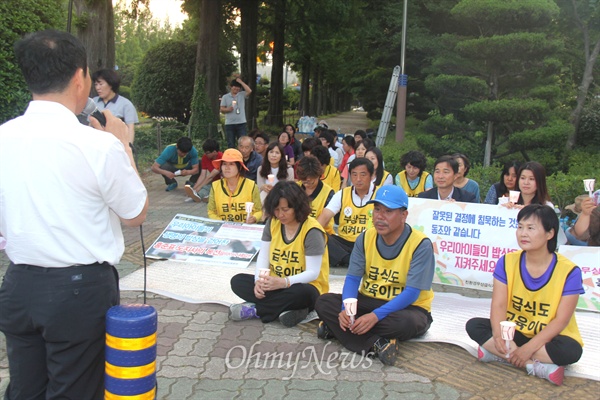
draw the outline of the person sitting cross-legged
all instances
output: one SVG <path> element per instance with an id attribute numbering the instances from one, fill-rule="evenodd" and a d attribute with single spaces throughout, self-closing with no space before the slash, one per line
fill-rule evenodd
<path id="1" fill-rule="evenodd" d="M 575 310 L 580 294 L 584 294 L 581 269 L 565 257 L 556 253 L 559 223 L 553 208 L 540 204 L 530 204 L 519 211 L 517 218 L 518 223 L 516 235 L 520 250 L 506 254 L 499 259 L 495 267 L 492 298 L 489 318 L 473 318 L 466 323 L 466 332 L 479 345 L 478 356 L 479 361 L 508 363 L 526 370 L 529 374 L 549 381 L 557 385 L 562 385 L 564 376 L 564 366 L 577 362 L 581 356 L 583 343 L 575 317 Z M 508 342 L 508 348 L 502 336 L 501 323 L 507 320 L 516 323 L 514 338 Z"/>
<path id="2" fill-rule="evenodd" d="M 408 197 L 402 188 L 392 185 L 384 185 L 378 190 L 374 199 L 368 202 L 373 204 L 373 226 L 358 237 L 354 246 L 342 294 L 329 293 L 319 297 L 315 306 L 321 321 L 317 331 L 318 337 L 322 339 L 336 338 L 348 349 L 358 353 L 375 355 L 386 365 L 394 365 L 399 351 L 399 342 L 423 335 L 429 329 L 432 319 L 430 312 L 433 298 L 432 283 L 435 265 L 432 243 L 424 233 L 413 229 L 406 223 L 408 203 Z M 357 298 L 356 320 L 352 323 L 343 306 L 343 301 L 350 298 Z"/>
<path id="3" fill-rule="evenodd" d="M 311 209 L 308 197 L 302 188 L 293 181 L 279 181 L 267 195 L 264 205 L 264 211 L 268 217 L 266 222 L 254 275 L 241 273 L 234 276 L 231 280 L 231 287 L 234 293 L 246 302 L 230 306 L 229 318 L 236 321 L 259 318 L 266 323 L 278 319 L 284 326 L 291 327 L 302 321 L 314 307 L 315 302 L 319 295 L 329 291 L 328 275 L 329 271 L 326 242 L 327 236 L 318 222 L 310 215 Z M 261 271 L 268 271 L 266 275 L 261 275 Z"/>

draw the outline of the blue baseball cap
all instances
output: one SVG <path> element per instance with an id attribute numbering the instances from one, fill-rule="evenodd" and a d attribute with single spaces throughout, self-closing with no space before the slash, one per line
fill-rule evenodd
<path id="1" fill-rule="evenodd" d="M 393 185 L 384 185 L 378 189 L 376 193 L 375 198 L 367 202 L 367 204 L 371 204 L 378 203 L 390 209 L 408 208 L 408 197 L 404 190 L 401 187 Z"/>

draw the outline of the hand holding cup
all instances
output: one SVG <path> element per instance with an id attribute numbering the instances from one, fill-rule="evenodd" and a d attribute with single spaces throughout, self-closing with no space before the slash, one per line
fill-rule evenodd
<path id="1" fill-rule="evenodd" d="M 357 313 L 357 299 L 355 298 L 348 298 L 343 301 L 346 314 L 350 319 L 350 325 L 352 325 L 355 321 L 355 317 Z"/>
<path id="2" fill-rule="evenodd" d="M 509 358 L 510 347 L 510 343 L 514 338 L 516 327 L 516 323 L 515 323 L 511 321 L 501 321 L 500 323 L 501 327 L 501 331 L 502 339 L 505 340 L 507 353 L 506 358 Z"/>

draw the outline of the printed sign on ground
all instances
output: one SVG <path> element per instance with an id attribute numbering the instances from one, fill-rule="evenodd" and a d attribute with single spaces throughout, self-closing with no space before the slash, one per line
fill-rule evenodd
<path id="1" fill-rule="evenodd" d="M 181 214 L 177 214 L 158 238 L 146 252 L 146 256 L 150 258 L 189 262 L 207 265 L 246 268 L 257 253 L 260 247 L 260 242 L 264 226 L 212 220 L 205 218 Z"/>

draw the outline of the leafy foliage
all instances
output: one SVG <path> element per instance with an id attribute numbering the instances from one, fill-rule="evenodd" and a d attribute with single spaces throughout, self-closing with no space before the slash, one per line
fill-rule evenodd
<path id="1" fill-rule="evenodd" d="M 0 97 L 2 101 L 0 105 L 0 123 L 22 114 L 30 97 L 21 73 L 16 63 L 13 48 L 15 42 L 27 33 L 33 32 L 45 29 L 62 27 L 65 20 L 65 9 L 63 0 L 1 0 L 0 5 Z"/>
<path id="2" fill-rule="evenodd" d="M 133 98 L 139 110 L 144 112 L 153 117 L 172 118 L 185 123 L 189 121 L 191 111 L 190 106 L 193 92 L 194 72 L 196 53 L 196 48 L 194 44 L 181 41 L 169 40 L 160 43 L 147 52 L 137 72 L 133 86 Z"/>

